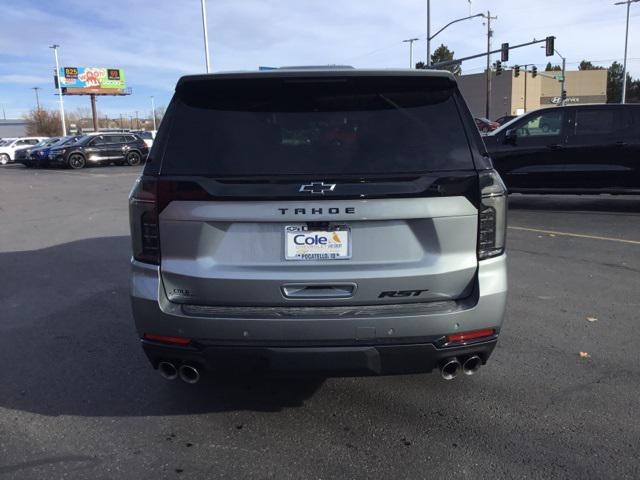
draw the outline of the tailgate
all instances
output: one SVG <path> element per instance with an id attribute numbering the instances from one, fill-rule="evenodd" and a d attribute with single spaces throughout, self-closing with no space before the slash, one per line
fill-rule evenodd
<path id="1" fill-rule="evenodd" d="M 257 306 L 332 305 L 365 305 L 462 299 L 470 294 L 477 271 L 477 209 L 464 196 L 359 200 L 231 201 L 173 201 L 160 213 L 161 275 L 166 294 L 172 302 L 199 305 Z M 292 227 L 309 232 L 342 232 L 336 240 L 350 243 L 342 250 L 349 255 L 332 259 L 287 259 L 287 232 Z"/>

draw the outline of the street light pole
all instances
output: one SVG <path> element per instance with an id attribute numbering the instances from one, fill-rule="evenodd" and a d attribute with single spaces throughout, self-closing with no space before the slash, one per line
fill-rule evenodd
<path id="1" fill-rule="evenodd" d="M 488 120 L 490 117 L 490 111 L 491 89 L 491 66 L 490 62 L 491 56 L 491 36 L 492 38 L 491 21 L 493 19 L 497 19 L 498 16 L 492 17 L 489 10 L 486 15 L 480 14 L 482 16 L 487 20 L 487 42 L 486 75 L 486 95 L 485 116 Z"/>
<path id="2" fill-rule="evenodd" d="M 210 74 L 210 61 L 208 41 L 207 19 L 206 8 L 206 0 L 201 0 L 202 20 L 203 24 L 203 28 L 204 44 L 205 54 L 206 72 Z"/>
<path id="3" fill-rule="evenodd" d="M 38 113 L 40 111 L 40 107 L 38 90 L 40 90 L 40 87 L 32 87 L 32 88 L 35 92 L 37 108 Z"/>
<path id="4" fill-rule="evenodd" d="M 431 49 L 430 44 L 433 39 L 443 31 L 447 28 L 453 24 L 466 20 L 478 17 L 486 17 L 482 13 L 461 18 L 452 21 L 447 24 L 431 36 L 430 31 L 430 8 L 428 2 L 427 9 L 428 14 L 427 37 L 427 60 L 426 65 L 428 68 L 431 64 Z M 496 17 L 492 17 L 495 19 Z"/>
<path id="5" fill-rule="evenodd" d="M 413 63 L 413 44 L 414 42 L 420 40 L 417 38 L 413 38 L 409 39 L 403 40 L 403 43 L 409 43 L 409 68 L 414 68 Z"/>
<path id="6" fill-rule="evenodd" d="M 628 36 L 629 28 L 630 9 L 631 3 L 635 3 L 640 1 L 640 0 L 625 0 L 627 1 L 617 2 L 613 5 L 622 5 L 626 4 L 627 8 L 626 13 L 626 21 L 625 44 L 624 50 L 623 73 L 622 98 L 620 102 L 624 104 L 626 101 L 627 67 Z"/>
<path id="7" fill-rule="evenodd" d="M 64 110 L 62 91 L 61 83 L 59 75 L 59 68 L 58 51 L 59 45 L 55 44 L 49 47 L 54 50 L 54 54 L 56 66 L 56 78 L 58 86 L 58 90 L 60 107 L 60 113 L 62 126 L 62 130 L 63 136 L 67 135 Z"/>
<path id="8" fill-rule="evenodd" d="M 563 94 L 565 90 L 566 74 L 566 57 L 562 56 L 554 47 L 554 53 L 559 56 L 562 60 L 562 79 L 560 83 L 561 85 L 560 102 L 559 106 L 563 106 L 565 105 L 565 101 L 563 98 Z M 545 48 L 545 46 L 541 46 L 540 48 Z M 543 76 L 545 75 L 541 74 L 539 74 Z"/>
<path id="9" fill-rule="evenodd" d="M 156 120 L 155 107 L 154 96 L 151 96 L 152 115 L 153 123 L 153 129 L 154 131 L 157 130 L 156 125 Z"/>

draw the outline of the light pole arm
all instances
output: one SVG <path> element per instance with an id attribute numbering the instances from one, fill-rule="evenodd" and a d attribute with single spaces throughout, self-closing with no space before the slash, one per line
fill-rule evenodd
<path id="1" fill-rule="evenodd" d="M 437 35 L 450 26 L 455 23 L 479 17 L 484 17 L 484 14 L 480 13 L 481 14 L 478 14 L 462 18 L 452 21 L 443 27 L 431 36 L 426 39 L 430 41 L 434 39 Z"/>

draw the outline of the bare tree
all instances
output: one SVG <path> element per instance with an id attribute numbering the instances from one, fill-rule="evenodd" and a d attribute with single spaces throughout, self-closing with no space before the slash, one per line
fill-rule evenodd
<path id="1" fill-rule="evenodd" d="M 155 111 L 156 125 L 159 129 L 159 127 L 166 112 L 166 107 L 162 106 L 158 107 L 156 107 Z"/>
<path id="2" fill-rule="evenodd" d="M 47 110 L 42 108 L 38 109 L 36 108 L 23 116 L 27 123 L 27 134 L 33 136 L 46 136 L 51 137 L 61 135 L 62 131 L 59 113 L 57 110 Z"/>

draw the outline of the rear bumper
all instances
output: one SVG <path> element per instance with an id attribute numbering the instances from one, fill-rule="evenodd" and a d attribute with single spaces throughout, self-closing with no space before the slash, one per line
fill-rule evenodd
<path id="1" fill-rule="evenodd" d="M 147 333 L 159 335 L 186 337 L 193 340 L 190 347 L 169 346 L 142 339 L 143 347 L 154 367 L 161 360 L 195 363 L 206 369 L 215 369 L 221 365 L 228 367 L 266 368 L 270 370 L 296 370 L 364 374 L 386 374 L 430 371 L 446 358 L 478 354 L 485 363 L 496 344 L 497 336 L 484 342 L 454 347 L 443 347 L 441 339 L 451 333 L 491 328 L 499 332 L 505 311 L 507 290 L 506 255 L 479 262 L 477 284 L 473 296 L 441 310 L 425 307 L 424 312 L 416 312 L 414 308 L 408 313 L 388 311 L 378 316 L 341 315 L 336 317 L 272 318 L 217 318 L 185 314 L 181 306 L 167 301 L 159 277 L 158 267 L 132 261 L 131 292 L 132 309 L 139 337 Z"/>
<path id="2" fill-rule="evenodd" d="M 411 373 L 427 373 L 439 367 L 444 360 L 456 357 L 461 361 L 473 355 L 478 355 L 485 364 L 497 343 L 496 337 L 491 340 L 458 347 L 438 348 L 432 343 L 392 345 L 334 347 L 247 347 L 211 346 L 199 345 L 187 347 L 170 346 L 142 340 L 142 346 L 152 365 L 156 368 L 160 361 L 168 361 L 177 364 L 185 363 L 199 367 L 209 372 L 231 373 L 264 372 L 294 372 L 316 373 L 320 375 L 343 376 L 389 375 Z"/>

